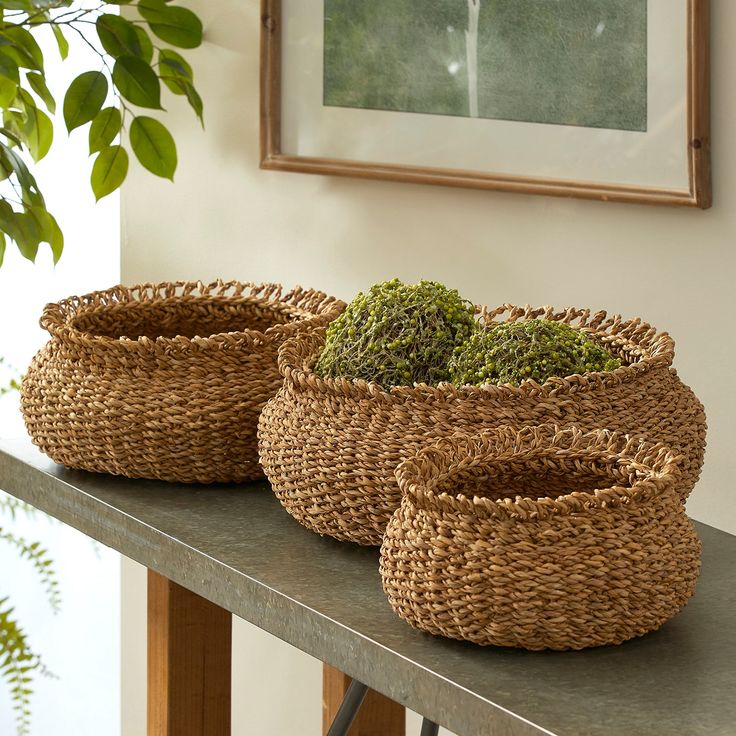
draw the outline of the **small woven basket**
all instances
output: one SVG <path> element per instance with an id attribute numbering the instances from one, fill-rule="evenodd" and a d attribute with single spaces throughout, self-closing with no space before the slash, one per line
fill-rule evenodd
<path id="1" fill-rule="evenodd" d="M 571 308 L 563 309 L 503 306 L 491 311 L 479 307 L 480 317 L 488 323 L 543 318 L 564 322 L 582 330 L 622 359 L 623 366 L 613 371 L 550 379 L 543 386 L 529 379 L 519 386 L 497 385 L 455 387 L 451 385 L 384 388 L 361 380 L 321 379 L 311 370 L 325 344 L 323 329 L 287 342 L 280 351 L 279 364 L 285 380 L 282 389 L 265 407 L 259 422 L 259 451 L 263 467 L 280 502 L 299 522 L 318 533 L 367 545 L 380 545 L 386 524 L 402 498 L 394 475 L 397 465 L 422 447 L 459 429 L 466 431 L 488 427 L 537 425 L 551 422 L 591 430 L 601 427 L 664 442 L 682 454 L 682 474 L 676 488 L 684 501 L 698 479 L 704 456 L 706 426 L 703 408 L 691 390 L 681 382 L 672 366 L 675 345 L 670 336 L 637 319 L 624 321 L 620 316 Z"/>
<path id="2" fill-rule="evenodd" d="M 600 431 L 585 434 L 573 429 L 560 430 L 550 425 L 517 431 L 507 427 L 444 439 L 402 463 L 396 474 L 404 497 L 388 526 L 381 550 L 380 566 L 384 590 L 395 613 L 418 629 L 484 645 L 563 650 L 618 644 L 656 629 L 682 609 L 693 593 L 700 567 L 700 544 L 676 490 L 680 457 L 661 444 L 651 445 L 620 434 Z"/>
<path id="3" fill-rule="evenodd" d="M 47 305 L 40 322 L 52 338 L 34 358 L 22 384 L 22 410 L 31 439 L 53 460 L 69 467 L 133 477 L 183 482 L 240 482 L 263 476 L 257 460 L 256 424 L 261 408 L 282 384 L 277 365 L 277 350 L 284 340 L 330 322 L 346 305 L 320 292 L 297 288 L 285 295 L 279 285 L 216 281 L 208 286 L 198 282 L 148 284 L 128 288 L 121 286 Z"/>

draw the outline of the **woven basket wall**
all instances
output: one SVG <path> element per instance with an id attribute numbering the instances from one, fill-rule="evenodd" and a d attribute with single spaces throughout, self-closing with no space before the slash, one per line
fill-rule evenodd
<path id="1" fill-rule="evenodd" d="M 674 340 L 638 319 L 623 321 L 620 316 L 586 310 L 504 306 L 491 311 L 480 310 L 486 322 L 530 319 L 540 317 L 562 321 L 583 329 L 626 363 L 614 371 L 551 379 L 542 386 L 529 379 L 520 386 L 455 387 L 446 383 L 439 387 L 396 387 L 388 391 L 362 380 L 320 379 L 311 370 L 325 343 L 323 330 L 284 344 L 278 361 L 285 380 L 282 389 L 265 407 L 259 423 L 259 448 L 262 465 L 280 502 L 299 522 L 318 533 L 368 545 L 379 545 L 388 520 L 401 501 L 394 473 L 398 463 L 425 445 L 458 429 L 467 430 L 506 424 L 518 427 L 553 422 L 590 429 L 608 428 L 665 442 L 683 455 L 678 492 L 684 501 L 699 477 L 704 455 L 706 427 L 704 409 L 691 390 L 682 383 L 672 367 Z"/>
<path id="2" fill-rule="evenodd" d="M 278 284 L 253 284 L 219 281 L 207 286 L 195 281 L 120 287 L 47 305 L 40 322 L 52 338 L 34 358 L 22 384 L 22 409 L 28 430 L 35 444 L 55 461 L 69 467 L 142 478 L 184 482 L 238 482 L 262 477 L 257 456 L 256 426 L 260 409 L 282 384 L 277 365 L 277 350 L 284 340 L 330 322 L 346 305 L 320 292 L 298 288 L 286 294 Z"/>
<path id="3" fill-rule="evenodd" d="M 404 497 L 388 526 L 381 550 L 381 576 L 390 604 L 397 614 L 418 629 L 472 642 L 530 649 L 577 649 L 619 643 L 656 629 L 682 609 L 693 593 L 700 567 L 700 544 L 675 488 L 680 457 L 662 445 L 650 445 L 605 431 L 584 434 L 574 429 L 561 430 L 548 426 L 516 431 L 507 427 L 444 439 L 403 462 L 396 474 Z"/>

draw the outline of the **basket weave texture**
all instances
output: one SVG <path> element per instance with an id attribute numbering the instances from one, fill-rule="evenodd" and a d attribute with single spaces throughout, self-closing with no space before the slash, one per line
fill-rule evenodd
<path id="1" fill-rule="evenodd" d="M 532 649 L 577 649 L 620 643 L 656 629 L 678 612 L 693 594 L 700 567 L 700 544 L 676 490 L 680 457 L 661 444 L 651 445 L 617 433 L 562 430 L 550 425 L 516 431 L 507 427 L 444 439 L 404 462 L 396 472 L 403 500 L 388 526 L 381 550 L 381 576 L 390 604 L 397 614 L 419 630 L 482 644 Z"/>
<path id="2" fill-rule="evenodd" d="M 605 428 L 664 442 L 684 456 L 677 491 L 684 500 L 699 477 L 705 449 L 706 423 L 702 405 L 673 369 L 674 343 L 671 337 L 638 319 L 624 321 L 621 316 L 572 308 L 561 310 L 505 305 L 493 310 L 479 308 L 480 317 L 488 323 L 539 318 L 558 320 L 580 328 L 622 360 L 623 366 L 613 371 L 550 379 L 542 386 L 531 380 L 515 385 L 394 387 L 389 390 L 361 380 L 321 379 L 311 370 L 325 342 L 322 329 L 284 344 L 278 357 L 285 384 L 265 407 L 259 422 L 259 451 L 263 468 L 278 498 L 290 514 L 312 531 L 363 544 L 380 545 L 386 525 L 402 499 L 394 474 L 400 462 L 434 440 L 451 435 L 456 430 L 469 431 L 485 427 L 538 425 L 553 422 L 561 426 L 578 426 L 587 431 Z"/>
<path id="3" fill-rule="evenodd" d="M 40 322 L 52 338 L 33 360 L 22 385 L 21 404 L 27 428 L 34 443 L 53 460 L 69 467 L 128 476 L 182 482 L 238 482 L 262 477 L 257 457 L 256 425 L 261 408 L 282 384 L 277 365 L 277 350 L 284 340 L 328 323 L 344 309 L 345 304 L 317 291 L 298 288 L 285 294 L 278 284 L 256 284 L 218 281 L 208 285 L 196 281 L 117 287 L 47 305 Z"/>

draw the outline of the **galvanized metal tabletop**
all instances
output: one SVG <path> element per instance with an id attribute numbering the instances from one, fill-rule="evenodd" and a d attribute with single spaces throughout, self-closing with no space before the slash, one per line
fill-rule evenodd
<path id="1" fill-rule="evenodd" d="M 732 736 L 736 733 L 736 537 L 697 523 L 703 543 L 703 570 L 696 595 L 684 611 L 659 631 L 619 646 L 570 653 L 534 652 L 478 647 L 416 632 L 392 613 L 381 590 L 377 551 L 314 536 L 285 514 L 265 482 L 244 486 L 189 486 L 118 478 L 67 470 L 50 462 L 26 440 L 0 440 L 0 487 L 51 515 L 418 712 L 462 736 L 526 736 L 546 733 L 561 736 Z"/>

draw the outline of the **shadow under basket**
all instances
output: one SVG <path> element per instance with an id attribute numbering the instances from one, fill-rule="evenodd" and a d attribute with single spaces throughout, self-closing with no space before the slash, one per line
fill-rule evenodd
<path id="1" fill-rule="evenodd" d="M 240 482 L 263 476 L 257 458 L 256 425 L 262 406 L 276 393 L 282 381 L 277 368 L 277 350 L 284 340 L 328 323 L 342 312 L 345 304 L 320 292 L 298 288 L 286 294 L 279 285 L 216 281 L 208 286 L 198 282 L 179 282 L 115 288 L 47 305 L 40 322 L 52 338 L 35 357 L 22 383 L 21 404 L 28 432 L 36 445 L 54 461 L 69 467 L 133 477 L 182 482 Z"/>
<path id="2" fill-rule="evenodd" d="M 414 627 L 432 633 L 484 645 L 561 650 L 618 644 L 656 629 L 681 610 L 693 593 L 700 568 L 700 543 L 676 490 L 681 458 L 665 446 L 601 430 L 588 433 L 546 425 L 515 430 L 508 426 L 442 440 L 402 463 L 396 474 L 403 497 L 387 528 L 381 551 L 381 572 L 384 590 L 394 611 Z"/>

